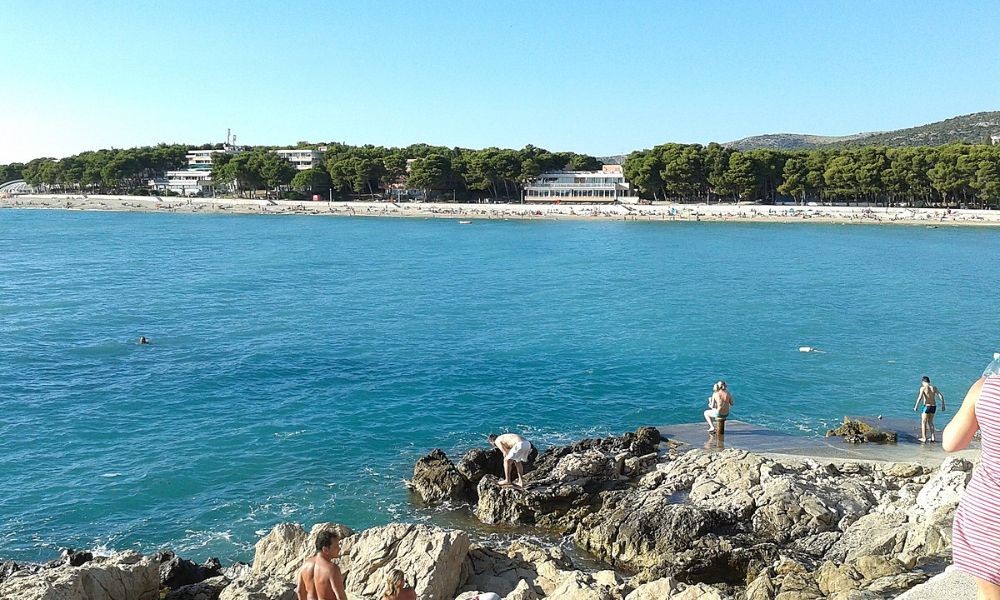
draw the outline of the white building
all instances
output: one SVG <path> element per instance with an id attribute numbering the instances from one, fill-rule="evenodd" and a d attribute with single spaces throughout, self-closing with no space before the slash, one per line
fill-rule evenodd
<path id="1" fill-rule="evenodd" d="M 211 191 L 213 183 L 211 179 L 211 169 L 193 169 L 170 171 L 166 173 L 167 179 L 164 188 L 171 191 L 184 196 L 192 196 L 200 194 L 204 194 Z"/>
<path id="2" fill-rule="evenodd" d="M 243 148 L 227 144 L 220 150 L 190 150 L 186 156 L 188 163 L 188 168 L 183 170 L 167 171 L 165 180 L 159 179 L 150 181 L 150 185 L 156 190 L 168 190 L 184 196 L 203 195 L 211 191 L 213 184 L 210 176 L 215 154 L 238 154 L 244 151 Z"/>
<path id="3" fill-rule="evenodd" d="M 530 184 L 525 186 L 525 203 L 637 203 L 639 199 L 625 179 L 621 165 L 604 165 L 601 171 L 552 171 L 543 173 Z"/>
<path id="4" fill-rule="evenodd" d="M 306 170 L 316 167 L 322 159 L 324 154 L 322 151 L 309 149 L 284 149 L 275 151 L 277 154 L 294 165 L 299 170 Z"/>

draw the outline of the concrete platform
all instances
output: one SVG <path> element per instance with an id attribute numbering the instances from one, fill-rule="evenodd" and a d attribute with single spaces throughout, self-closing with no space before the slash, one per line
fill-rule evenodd
<path id="1" fill-rule="evenodd" d="M 896 600 L 975 600 L 977 596 L 976 585 L 974 579 L 949 567 L 946 571 L 896 597 Z"/>
<path id="2" fill-rule="evenodd" d="M 736 448 L 760 453 L 832 459 L 855 460 L 868 460 L 916 463 L 928 466 L 938 466 L 947 455 L 940 446 L 941 431 L 937 430 L 937 443 L 919 443 L 919 420 L 915 418 L 911 420 L 895 418 L 881 419 L 860 417 L 860 419 L 885 429 L 898 432 L 897 444 L 850 444 L 837 437 L 828 438 L 812 435 L 796 435 L 767 428 L 763 426 L 732 419 L 727 421 L 725 436 L 719 436 L 707 432 L 706 423 L 691 423 L 656 427 L 663 436 L 670 440 L 692 447 L 711 449 Z M 957 454 L 970 458 L 978 456 L 979 444 L 977 440 L 967 449 Z"/>

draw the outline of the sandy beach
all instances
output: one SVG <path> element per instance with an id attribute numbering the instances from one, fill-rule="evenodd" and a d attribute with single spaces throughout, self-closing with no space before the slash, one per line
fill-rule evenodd
<path id="1" fill-rule="evenodd" d="M 839 224 L 891 224 L 933 226 L 1000 226 L 1000 211 L 984 210 L 959 210 L 846 206 L 776 206 L 749 204 L 667 204 L 645 205 L 490 204 L 358 202 L 271 201 L 254 199 L 157 197 L 96 195 L 22 195 L 0 198 L 0 208 L 31 208 L 77 210 L 238 214 L 313 215 L 472 219 L 564 219 L 650 221 L 764 222 L 792 223 L 803 222 Z"/>

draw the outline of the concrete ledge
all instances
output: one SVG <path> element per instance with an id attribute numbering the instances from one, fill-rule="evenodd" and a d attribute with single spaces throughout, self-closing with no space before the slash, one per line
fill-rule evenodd
<path id="1" fill-rule="evenodd" d="M 977 587 L 974 578 L 949 567 L 946 571 L 896 597 L 896 600 L 976 600 Z"/>

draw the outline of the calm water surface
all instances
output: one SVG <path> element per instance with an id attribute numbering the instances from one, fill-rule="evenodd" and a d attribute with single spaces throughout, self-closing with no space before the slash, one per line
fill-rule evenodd
<path id="1" fill-rule="evenodd" d="M 60 546 L 171 547 L 192 558 L 248 559 L 257 535 L 279 522 L 334 520 L 356 528 L 432 516 L 412 506 L 401 483 L 418 457 L 437 446 L 454 453 L 478 443 L 488 431 L 519 430 L 543 446 L 575 438 L 623 432 L 641 425 L 697 421 L 714 380 L 725 377 L 734 393 L 738 418 L 812 436 L 847 413 L 910 415 L 920 376 L 928 373 L 955 406 L 1000 343 L 996 266 L 1000 232 L 991 229 L 757 224 L 473 221 L 295 217 L 178 215 L 4 210 L 0 220 L 0 558 L 48 559 Z M 824 349 L 825 354 L 797 352 L 805 344 Z M 151 347 L 134 344 L 140 334 L 153 339 Z"/>

